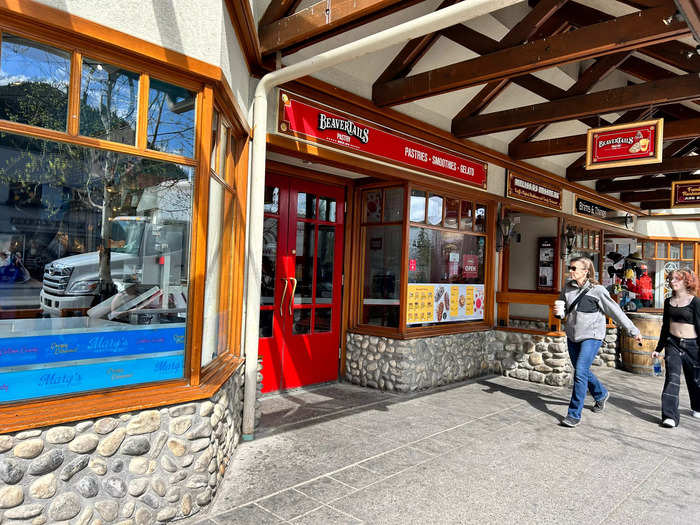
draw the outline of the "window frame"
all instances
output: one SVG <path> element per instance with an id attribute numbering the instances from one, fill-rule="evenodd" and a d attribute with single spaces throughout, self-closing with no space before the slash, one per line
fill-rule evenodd
<path id="1" fill-rule="evenodd" d="M 356 185 L 353 206 L 356 211 L 353 223 L 358 235 L 358 246 L 364 246 L 366 239 L 366 227 L 381 225 L 402 225 L 402 243 L 400 283 L 400 300 L 399 323 L 397 328 L 365 324 L 361 322 L 364 297 L 364 248 L 354 255 L 351 266 L 354 270 L 351 276 L 350 306 L 348 329 L 357 333 L 385 336 L 400 339 L 408 339 L 487 330 L 493 326 L 495 301 L 495 233 L 497 209 L 497 201 L 490 195 L 461 186 L 445 191 L 445 186 L 427 182 L 406 182 L 385 181 Z M 410 227 L 420 227 L 442 231 L 447 233 L 485 237 L 485 252 L 484 295 L 487 302 L 483 320 L 459 321 L 429 326 L 408 326 L 406 309 L 408 289 L 408 264 Z M 387 189 L 394 187 L 404 187 L 404 209 L 402 222 L 367 222 L 364 218 L 364 192 L 373 189 Z M 425 207 L 424 222 L 411 222 L 410 217 L 410 200 L 413 189 L 425 193 Z M 428 225 L 428 212 L 429 198 L 433 195 L 443 197 L 442 219 L 439 225 Z M 445 227 L 446 199 L 459 200 L 457 228 Z M 476 221 L 475 213 L 478 206 L 486 206 L 487 214 L 483 232 L 473 232 Z M 462 208 L 462 200 L 471 204 L 471 228 L 467 230 L 461 228 Z M 384 215 L 384 196 L 382 206 L 382 218 Z"/>
<path id="2" fill-rule="evenodd" d="M 0 119 L 0 131 L 15 134 L 191 166 L 195 171 L 192 207 L 189 281 L 184 373 L 182 379 L 132 385 L 50 397 L 9 402 L 0 405 L 0 433 L 52 425 L 83 419 L 208 398 L 242 365 L 240 345 L 242 308 L 241 302 L 244 264 L 232 265 L 232 259 L 242 260 L 245 248 L 247 173 L 250 138 L 250 130 L 230 88 L 217 68 L 207 68 L 201 63 L 188 72 L 189 61 L 180 56 L 171 57 L 165 49 L 131 37 L 120 39 L 115 44 L 90 39 L 74 31 L 53 32 L 22 13 L 0 19 L 0 43 L 4 32 L 65 51 L 71 55 L 70 64 L 67 125 L 64 132 Z M 229 306 L 230 313 L 225 330 L 227 351 L 204 367 L 200 366 L 203 323 L 203 300 L 209 190 L 212 114 L 214 105 L 229 122 L 229 142 L 232 146 L 226 154 L 227 166 L 224 182 L 233 197 L 230 203 L 234 226 L 228 229 L 232 257 L 224 257 L 227 268 L 226 285 L 220 286 L 220 302 Z M 135 146 L 79 135 L 80 95 L 83 55 L 139 74 L 138 112 Z M 193 157 L 189 157 L 146 149 L 147 111 L 150 78 L 155 78 L 195 92 Z M 80 19 L 81 23 L 110 30 Z"/>

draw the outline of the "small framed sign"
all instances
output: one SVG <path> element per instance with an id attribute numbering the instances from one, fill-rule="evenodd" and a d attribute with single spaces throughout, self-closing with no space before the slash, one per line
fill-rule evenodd
<path id="1" fill-rule="evenodd" d="M 700 180 L 696 180 L 692 181 L 672 181 L 671 207 L 700 207 Z"/>
<path id="2" fill-rule="evenodd" d="M 586 169 L 595 169 L 656 163 L 662 163 L 663 119 L 646 121 L 600 128 L 589 129 L 587 136 Z"/>

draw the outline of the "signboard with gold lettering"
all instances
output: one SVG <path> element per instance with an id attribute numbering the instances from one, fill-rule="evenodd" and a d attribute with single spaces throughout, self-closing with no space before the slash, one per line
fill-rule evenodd
<path id="1" fill-rule="evenodd" d="M 508 197 L 558 210 L 562 210 L 562 204 L 561 189 L 553 185 L 548 184 L 522 176 L 511 171 L 508 171 L 508 177 L 506 187 L 506 197 Z"/>
<path id="2" fill-rule="evenodd" d="M 695 180 L 693 181 L 676 181 L 672 182 L 671 205 L 673 207 L 700 207 L 700 180 Z"/>
<path id="3" fill-rule="evenodd" d="M 586 169 L 598 169 L 614 167 L 656 163 L 662 162 L 663 119 L 656 119 L 647 121 L 590 129 L 587 135 Z"/>

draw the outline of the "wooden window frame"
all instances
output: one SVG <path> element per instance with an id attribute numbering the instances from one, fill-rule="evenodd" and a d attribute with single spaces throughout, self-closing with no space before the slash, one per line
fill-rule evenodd
<path id="1" fill-rule="evenodd" d="M 495 236 L 497 201 L 487 194 L 466 188 L 462 191 L 452 192 L 447 196 L 443 187 L 426 181 L 417 182 L 405 181 L 383 181 L 356 185 L 353 206 L 356 211 L 352 225 L 357 234 L 357 246 L 363 246 L 351 258 L 351 266 L 354 270 L 350 280 L 350 309 L 348 323 L 348 329 L 356 333 L 383 336 L 399 339 L 411 339 L 488 330 L 492 328 L 494 321 L 492 300 L 495 288 L 495 271 L 492 257 L 496 257 L 494 240 Z M 408 288 L 408 245 L 411 226 L 442 231 L 453 234 L 483 237 L 486 243 L 485 252 L 486 256 L 484 277 L 485 297 L 488 301 L 483 320 L 450 322 L 441 325 L 409 327 L 406 323 L 406 308 Z M 400 283 L 399 324 L 396 328 L 365 324 L 361 323 L 364 295 L 364 251 L 366 226 L 402 226 L 402 245 Z M 404 210 L 402 222 L 365 222 L 364 217 L 364 191 L 375 189 L 382 189 L 382 220 L 384 216 L 384 190 L 401 186 L 404 190 Z M 425 192 L 425 217 L 423 223 L 410 221 L 410 199 L 412 190 Z M 439 225 L 428 225 L 428 211 L 429 199 L 432 194 L 443 198 L 442 219 Z M 457 228 L 444 227 L 446 211 L 445 201 L 449 198 L 459 200 L 459 208 Z M 472 217 L 471 230 L 461 229 L 461 204 L 463 200 L 471 203 Z M 474 232 L 475 212 L 477 205 L 485 206 L 487 214 L 483 232 Z"/>
<path id="2" fill-rule="evenodd" d="M 195 171 L 192 213 L 191 249 L 184 375 L 180 380 L 147 383 L 0 404 L 0 433 L 52 425 L 178 403 L 210 398 L 243 363 L 240 350 L 242 305 L 239 299 L 242 295 L 244 265 L 228 263 L 225 286 L 221 288 L 220 299 L 231 311 L 224 329 L 228 351 L 204 367 L 200 367 L 203 321 L 203 297 L 206 262 L 206 232 L 208 212 L 212 114 L 214 106 L 229 120 L 229 141 L 232 146 L 226 155 L 228 161 L 224 182 L 234 193 L 229 205 L 234 227 L 227 232 L 232 257 L 224 258 L 242 260 L 245 248 L 246 204 L 250 131 L 231 91 L 220 72 L 209 71 L 205 64 L 194 63 L 195 73 L 184 71 L 183 63 L 189 64 L 190 60 L 143 42 L 153 59 L 135 54 L 127 46 L 99 41 L 84 37 L 76 31 L 50 31 L 51 24 L 36 24 L 30 16 L 0 10 L 0 37 L 5 32 L 66 51 L 71 54 L 71 65 L 66 132 L 62 132 L 0 119 L 0 131 L 91 148 L 116 152 L 193 167 Z M 139 89 L 136 145 L 128 145 L 79 135 L 79 96 L 82 60 L 85 55 L 139 73 Z M 193 158 L 146 149 L 147 109 L 150 78 L 155 78 L 196 92 L 194 115 L 194 145 Z M 55 14 L 55 10 L 42 6 L 40 13 Z M 81 25 L 103 27 L 78 18 Z M 142 42 L 128 36 L 125 43 Z"/>

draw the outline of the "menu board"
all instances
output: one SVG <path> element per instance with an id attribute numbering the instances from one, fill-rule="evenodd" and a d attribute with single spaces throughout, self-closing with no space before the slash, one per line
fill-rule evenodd
<path id="1" fill-rule="evenodd" d="M 484 285 L 479 284 L 414 283 L 408 285 L 407 325 L 413 325 L 429 323 L 480 320 L 484 319 Z"/>

